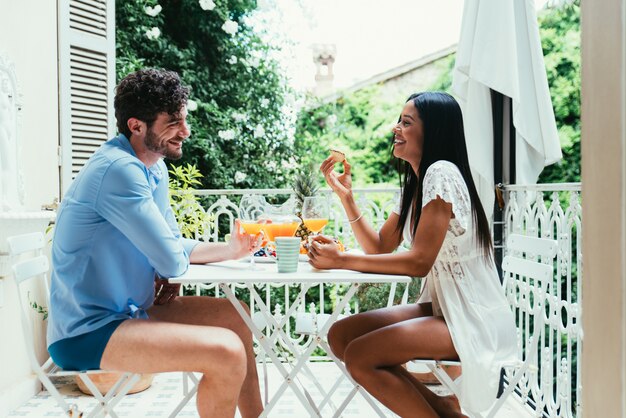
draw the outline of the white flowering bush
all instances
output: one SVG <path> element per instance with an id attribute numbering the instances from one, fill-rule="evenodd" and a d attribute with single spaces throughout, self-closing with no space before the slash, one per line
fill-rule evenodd
<path id="1" fill-rule="evenodd" d="M 155 17 L 161 12 L 162 8 L 162 6 L 158 4 L 157 5 L 153 7 L 149 6 L 145 6 L 144 9 L 144 10 L 147 15 L 151 17 Z"/>
<path id="2" fill-rule="evenodd" d="M 230 129 L 226 130 L 218 131 L 218 136 L 222 139 L 226 141 L 230 141 L 234 139 L 236 134 L 234 130 Z"/>
<path id="3" fill-rule="evenodd" d="M 153 27 L 147 30 L 146 30 L 145 34 L 148 39 L 153 40 L 158 39 L 160 35 L 160 29 L 157 27 Z"/>
<path id="4" fill-rule="evenodd" d="M 235 174 L 235 183 L 242 183 L 246 178 L 247 176 L 248 175 L 240 171 L 237 171 Z"/>
<path id="5" fill-rule="evenodd" d="M 210 11 L 214 9 L 216 5 L 215 4 L 212 0 L 199 0 L 200 7 L 204 10 L 206 11 Z"/>
<path id="6" fill-rule="evenodd" d="M 253 134 L 254 138 L 261 138 L 265 136 L 265 130 L 263 126 L 264 125 L 258 124 L 255 128 Z"/>
<path id="7" fill-rule="evenodd" d="M 177 161 L 166 161 L 170 169 L 189 164 L 196 167 L 201 176 L 197 178 L 199 188 L 276 188 L 289 186 L 294 166 L 288 163 L 294 156 L 295 115 L 292 110 L 294 99 L 287 99 L 294 94 L 287 86 L 286 79 L 272 52 L 275 47 L 264 42 L 259 34 L 249 26 L 249 16 L 259 8 L 270 8 L 268 1 L 244 0 L 180 0 L 176 1 L 156 0 L 116 0 L 117 80 L 131 72 L 144 67 L 164 68 L 177 71 L 185 84 L 192 88 L 188 105 L 191 136 L 183 145 L 183 158 Z"/>
<path id="8" fill-rule="evenodd" d="M 221 29 L 225 32 L 232 36 L 236 34 L 239 26 L 237 22 L 231 20 L 228 20 L 222 25 Z"/>
<path id="9" fill-rule="evenodd" d="M 198 104 L 192 99 L 188 99 L 187 106 L 187 110 L 190 112 L 196 111 L 198 107 Z"/>

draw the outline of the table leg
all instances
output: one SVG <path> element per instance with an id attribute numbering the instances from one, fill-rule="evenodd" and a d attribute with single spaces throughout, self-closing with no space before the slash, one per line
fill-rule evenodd
<path id="1" fill-rule="evenodd" d="M 309 400 L 295 384 L 293 380 L 294 371 L 288 372 L 274 351 L 267 338 L 256 326 L 249 315 L 243 308 L 227 284 L 221 283 L 220 288 L 231 302 L 253 334 L 262 348 L 284 378 L 284 381 L 270 402 L 265 407 L 261 417 L 266 417 L 275 405 L 282 394 L 290 385 L 294 393 L 312 417 L 322 417 L 314 404 L 312 405 Z M 267 315 L 269 310 L 252 285 L 248 287 L 260 310 L 275 327 L 279 325 L 271 315 Z M 305 294 L 308 287 L 304 291 Z M 294 302 L 293 309 L 296 304 Z"/>
<path id="2" fill-rule="evenodd" d="M 380 418 L 386 416 L 370 395 L 356 382 L 352 379 L 344 365 L 337 357 L 333 355 L 329 345 L 325 340 L 329 329 L 339 316 L 359 288 L 359 283 L 352 284 L 346 293 L 340 299 L 328 319 L 315 335 L 306 349 L 302 352 L 300 346 L 294 343 L 284 329 L 291 317 L 295 312 L 300 303 L 304 303 L 306 294 L 312 286 L 303 284 L 299 293 L 280 321 L 276 320 L 269 309 L 252 284 L 247 285 L 251 296 L 272 331 L 267 335 L 255 325 L 251 318 L 238 301 L 234 293 L 226 283 L 220 283 L 219 287 L 230 301 L 251 331 L 262 349 L 283 377 L 283 381 L 274 395 L 266 404 L 261 417 L 267 417 L 287 388 L 291 387 L 294 393 L 311 417 L 321 417 L 321 410 L 328 405 L 334 410 L 333 417 L 339 417 L 357 393 L 361 394 Z M 326 392 L 307 365 L 313 352 L 318 346 L 327 352 L 330 358 L 337 366 L 342 374 L 333 385 L 330 391 Z M 302 390 L 296 383 L 298 375 L 301 370 L 305 371 L 324 398 L 318 406 L 303 386 Z M 331 396 L 345 378 L 355 386 L 337 408 L 333 403 Z M 283 364 L 275 347 L 280 342 L 279 338 L 284 342 L 295 358 L 290 371 Z"/>
<path id="3" fill-rule="evenodd" d="M 314 350 L 321 345 L 322 339 L 327 333 L 329 328 L 336 320 L 355 293 L 358 288 L 358 283 L 350 286 L 348 291 L 339 302 L 325 324 L 308 347 L 301 354 L 296 346 L 294 346 L 289 337 L 284 331 L 279 323 L 272 317 L 267 319 L 274 327 L 278 327 L 271 339 L 273 341 L 278 333 L 290 347 L 297 361 L 285 379 L 271 403 L 272 408 L 278 399 L 278 395 L 283 393 L 286 388 L 288 383 L 296 379 L 301 369 L 306 369 L 313 378 L 313 382 L 317 386 L 325 400 L 324 405 L 330 401 L 331 394 L 328 394 L 307 367 L 306 364 Z M 341 366 L 343 372 L 356 386 L 356 384 L 349 376 L 342 363 L 335 358 L 335 363 Z M 298 297 L 303 295 L 311 286 L 304 286 Z M 313 404 L 310 406 L 315 408 L 318 415 L 320 408 Z M 263 304 L 263 300 L 258 300 L 257 303 Z M 297 304 L 291 306 L 295 310 Z M 347 404 L 345 404 L 339 413 L 344 409 Z M 255 298 L 257 297 L 256 292 L 254 292 Z M 385 416 L 381 412 L 380 416 Z M 369 396 L 365 393 L 364 396 Z"/>
<path id="4" fill-rule="evenodd" d="M 290 350 L 297 362 L 290 374 L 291 379 L 296 380 L 301 369 L 316 387 L 325 400 L 324 404 L 328 403 L 334 411 L 336 407 L 330 399 L 331 394 L 327 393 L 325 389 L 319 381 L 315 379 L 314 375 L 307 365 L 308 360 L 313 351 L 319 344 L 315 342 L 319 339 L 315 336 L 310 342 L 309 346 L 312 346 L 312 350 L 307 350 L 303 353 L 300 346 L 294 343 L 290 337 L 285 331 L 285 327 L 288 323 L 289 319 L 295 312 L 300 303 L 304 303 L 306 293 L 313 286 L 307 285 L 303 285 L 299 293 L 290 308 L 279 322 L 272 316 L 267 316 L 267 320 L 275 331 L 268 338 L 270 347 L 276 347 L 274 346 L 282 340 L 275 341 L 281 337 L 287 349 Z M 316 406 L 309 393 L 302 384 L 304 394 L 318 413 L 322 408 Z M 345 303 L 337 306 L 337 316 L 344 310 Z M 347 295 L 346 304 L 351 298 L 353 294 Z M 284 383 L 278 391 L 282 394 L 284 388 Z M 262 299 L 256 302 L 262 304 Z M 258 294 L 256 293 L 251 290 L 251 294 Z M 304 359 L 304 362 L 298 360 Z M 266 316 L 265 312 L 261 313 Z"/>
<path id="5" fill-rule="evenodd" d="M 329 356 L 341 371 L 343 375 L 338 378 L 334 386 L 339 384 L 343 378 L 347 378 L 355 387 L 336 411 L 333 417 L 338 417 L 347 406 L 350 400 L 355 396 L 358 391 L 380 417 L 385 417 L 385 415 L 372 398 L 350 375 L 345 366 L 332 352 L 329 345 L 325 340 L 329 330 L 332 325 L 336 320 L 347 304 L 359 288 L 360 284 L 354 283 L 342 298 L 336 306 L 334 311 L 321 329 L 317 332 L 317 343 Z M 318 407 L 321 410 L 327 401 L 326 397 Z M 333 395 L 331 391 L 327 396 Z"/>

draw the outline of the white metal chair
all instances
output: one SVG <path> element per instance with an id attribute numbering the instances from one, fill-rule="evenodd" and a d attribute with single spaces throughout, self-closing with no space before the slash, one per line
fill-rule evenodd
<path id="1" fill-rule="evenodd" d="M 525 324 L 525 328 L 522 332 L 518 332 L 518 346 L 521 352 L 520 361 L 513 364 L 504 365 L 505 374 L 504 381 L 506 387 L 499 396 L 496 402 L 487 413 L 487 418 L 493 418 L 509 396 L 515 391 L 518 385 L 529 372 L 533 373 L 537 372 L 537 357 L 539 346 L 540 336 L 545 325 L 545 302 L 548 289 L 553 277 L 553 260 L 557 252 L 558 245 L 555 240 L 512 234 L 507 239 L 508 255 L 503 259 L 502 268 L 504 277 L 503 284 L 506 295 L 517 318 Z M 411 362 L 408 366 L 424 366 L 431 371 L 440 382 L 458 397 L 459 393 L 459 383 L 462 376 L 453 381 L 444 370 L 445 366 L 457 366 L 462 364 L 457 361 L 440 361 L 419 359 Z M 526 394 L 522 392 L 522 400 L 525 401 Z"/>
<path id="2" fill-rule="evenodd" d="M 46 301 L 45 306 L 49 306 L 48 301 L 48 289 L 47 274 L 49 267 L 48 259 L 42 252 L 45 245 L 44 235 L 40 233 L 31 233 L 8 238 L 10 256 L 18 256 L 23 254 L 32 253 L 32 257 L 14 264 L 12 268 L 17 287 L 22 327 L 28 356 L 33 371 L 44 386 L 67 415 L 73 418 L 84 416 L 74 404 L 68 404 L 52 382 L 51 378 L 66 376 L 78 376 L 85 384 L 99 402 L 86 417 L 104 416 L 109 415 L 117 418 L 114 408 L 140 379 L 140 375 L 131 373 L 124 373 L 107 393 L 103 395 L 89 377 L 94 374 L 104 372 L 100 370 L 78 371 L 66 371 L 57 366 L 50 357 L 43 365 L 39 363 L 35 350 L 32 325 L 28 313 L 30 304 L 25 301 L 23 286 L 29 281 L 38 279 L 42 281 L 45 289 Z"/>

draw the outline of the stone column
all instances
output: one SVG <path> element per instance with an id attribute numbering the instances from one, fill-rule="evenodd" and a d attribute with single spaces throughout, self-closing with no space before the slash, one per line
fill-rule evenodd
<path id="1" fill-rule="evenodd" d="M 582 203 L 584 215 L 583 230 L 583 264 L 584 268 L 582 317 L 584 331 L 582 365 L 582 383 L 583 417 L 598 417 L 626 418 L 626 22 L 626 0 L 583 1 L 581 2 L 582 42 Z"/>
<path id="2" fill-rule="evenodd" d="M 336 46 L 332 44 L 315 44 L 313 47 L 313 60 L 317 69 L 315 77 L 316 83 L 315 90 L 315 94 L 320 97 L 334 93 L 334 88 L 333 83 L 334 79 L 333 66 L 336 56 Z"/>

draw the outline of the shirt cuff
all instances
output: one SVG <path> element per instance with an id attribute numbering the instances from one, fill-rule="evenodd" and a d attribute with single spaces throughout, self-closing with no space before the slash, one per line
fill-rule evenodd
<path id="1" fill-rule="evenodd" d="M 197 245 L 201 242 L 200 241 L 192 239 L 186 238 L 181 238 L 181 242 L 184 249 L 188 257 L 190 256 L 192 251 L 195 247 Z"/>

